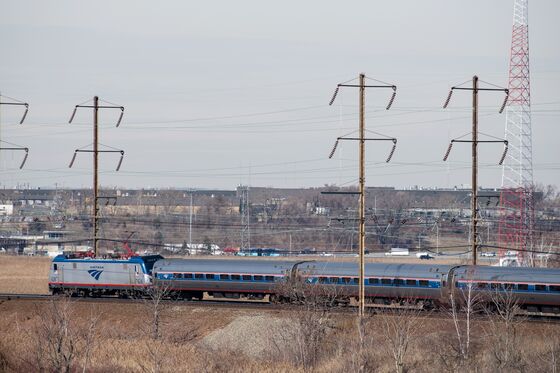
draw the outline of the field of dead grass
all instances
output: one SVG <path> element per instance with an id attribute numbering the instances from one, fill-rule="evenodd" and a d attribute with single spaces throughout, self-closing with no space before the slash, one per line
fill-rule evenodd
<path id="1" fill-rule="evenodd" d="M 436 371 L 495 372 L 547 372 L 560 368 L 558 360 L 560 355 L 559 326 L 530 323 L 516 324 L 510 340 L 506 342 L 487 319 L 473 323 L 471 345 L 472 353 L 467 364 L 457 368 L 457 355 L 454 324 L 448 319 L 425 318 L 421 315 L 370 315 L 360 330 L 352 314 L 331 314 L 320 311 L 245 310 L 201 307 L 194 304 L 170 303 L 161 310 L 161 339 L 155 340 L 150 337 L 152 316 L 146 304 L 90 302 L 63 299 L 55 302 L 22 300 L 3 301 L 0 305 L 0 371 L 14 372 L 27 371 L 55 371 L 56 353 L 44 346 L 57 345 L 57 353 L 68 351 L 70 338 L 74 338 L 71 371 L 106 372 L 388 372 L 432 372 Z M 402 339 L 407 339 L 401 366 L 395 364 L 394 353 Z M 62 334 L 46 327 L 57 324 L 65 328 Z M 514 357 L 504 362 L 504 347 Z M 93 332 L 86 339 L 88 330 Z"/>
<path id="2" fill-rule="evenodd" d="M 0 255 L 0 293 L 15 293 L 38 294 L 48 294 L 48 278 L 50 259 L 46 257 L 12 256 L 5 255 Z"/>

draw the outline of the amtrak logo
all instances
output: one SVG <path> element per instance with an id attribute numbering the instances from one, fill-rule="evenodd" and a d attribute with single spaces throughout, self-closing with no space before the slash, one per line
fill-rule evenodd
<path id="1" fill-rule="evenodd" d="M 88 272 L 95 280 L 99 280 L 99 278 L 101 274 L 103 271 L 101 270 L 88 270 Z"/>

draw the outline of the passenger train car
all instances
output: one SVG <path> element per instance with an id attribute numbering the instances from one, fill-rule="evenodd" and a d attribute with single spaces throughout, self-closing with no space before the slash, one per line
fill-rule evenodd
<path id="1" fill-rule="evenodd" d="M 257 299 L 264 299 L 268 294 L 270 300 L 279 300 L 281 284 L 300 277 L 307 284 L 327 289 L 335 289 L 346 298 L 358 297 L 358 264 L 350 262 L 305 260 L 283 261 L 255 259 L 166 259 L 156 255 L 131 258 L 127 260 L 77 259 L 61 256 L 55 257 L 51 266 L 49 287 L 54 294 L 64 291 L 84 296 L 140 294 L 151 287 L 165 287 L 175 298 L 192 299 L 202 299 L 205 293 L 213 297 Z M 560 315 L 560 269 L 516 268 L 460 265 L 367 263 L 365 267 L 365 293 L 368 303 L 376 305 L 402 304 L 404 300 L 415 305 L 428 308 L 449 303 L 450 295 L 470 290 L 481 299 L 488 301 L 491 294 L 498 292 L 512 294 L 522 307 L 532 312 L 544 312 Z"/>
<path id="2" fill-rule="evenodd" d="M 201 259 L 194 260 L 190 259 L 167 259 L 156 262 L 153 269 L 154 275 L 154 286 L 165 286 L 181 298 L 190 299 L 202 299 L 204 291 L 214 297 L 236 298 L 245 297 L 251 299 L 263 299 L 265 295 L 274 293 L 277 284 L 287 278 L 297 267 L 300 262 L 293 261 L 247 260 Z"/>

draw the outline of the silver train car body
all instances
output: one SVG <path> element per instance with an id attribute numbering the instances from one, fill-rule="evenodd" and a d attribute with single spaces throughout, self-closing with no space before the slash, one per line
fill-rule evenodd
<path id="1" fill-rule="evenodd" d="M 470 290 L 476 294 L 480 294 L 480 298 L 489 301 L 493 294 L 511 294 L 521 306 L 531 312 L 539 312 L 560 314 L 560 269 L 538 268 L 502 267 L 478 266 L 460 266 L 454 268 L 451 274 L 451 280 L 456 290 L 465 292 Z"/>
<path id="2" fill-rule="evenodd" d="M 159 256 L 134 257 L 127 260 L 75 259 L 59 256 L 54 259 L 51 265 L 49 288 L 54 293 L 72 290 L 82 296 L 121 295 L 132 290 L 140 294 L 151 286 L 166 287 L 174 297 L 186 299 L 202 299 L 205 293 L 213 297 L 263 299 L 268 295 L 277 301 L 279 285 L 286 281 L 299 277 L 309 284 L 338 290 L 347 298 L 358 297 L 358 263 L 330 261 L 289 261 L 253 259 L 165 259 Z M 452 292 L 458 295 L 468 289 L 481 295 L 482 299 L 489 301 L 491 293 L 512 294 L 520 305 L 529 311 L 560 314 L 560 269 L 516 268 L 460 265 L 367 263 L 365 267 L 365 295 L 369 304 L 411 303 L 424 307 L 429 307 L 448 304 Z"/>
<path id="3" fill-rule="evenodd" d="M 263 299 L 265 295 L 274 293 L 278 283 L 286 280 L 293 272 L 299 262 L 295 261 L 272 261 L 248 259 L 240 260 L 208 259 L 167 259 L 156 262 L 153 269 L 155 286 L 165 286 L 179 298 L 190 299 L 202 299 L 204 292 L 213 297 Z"/>
<path id="4" fill-rule="evenodd" d="M 106 259 L 74 258 L 63 255 L 59 255 L 53 259 L 50 269 L 48 286 L 52 294 L 71 292 L 77 295 L 86 296 L 117 295 L 128 295 L 142 292 L 153 283 L 151 273 L 154 263 L 163 258 L 159 255 L 132 257 L 124 260 L 116 259 Z"/>

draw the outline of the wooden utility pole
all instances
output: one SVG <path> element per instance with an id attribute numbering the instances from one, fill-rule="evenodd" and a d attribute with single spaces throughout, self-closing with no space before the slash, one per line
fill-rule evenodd
<path id="1" fill-rule="evenodd" d="M 99 100 L 98 96 L 94 96 L 93 101 L 93 244 L 94 256 L 97 257 L 98 251 L 98 113 L 99 105 L 98 100 Z"/>
<path id="2" fill-rule="evenodd" d="M 472 253 L 473 256 L 472 261 L 473 265 L 477 265 L 478 237 L 478 232 L 477 228 L 478 220 L 477 195 L 478 164 L 478 156 L 477 152 L 478 140 L 478 77 L 475 75 L 472 80 L 473 87 L 472 88 L 472 195 L 471 199 L 472 223 L 471 237 Z"/>
<path id="3" fill-rule="evenodd" d="M 386 161 L 389 162 L 396 148 L 397 139 L 392 137 L 370 138 L 365 138 L 365 88 L 389 88 L 393 90 L 392 95 L 386 108 L 387 110 L 391 107 L 396 95 L 396 86 L 378 81 L 381 85 L 365 85 L 366 75 L 361 73 L 358 79 L 358 84 L 347 84 L 348 82 L 338 84 L 336 89 L 329 104 L 332 105 L 338 93 L 340 87 L 344 87 L 359 88 L 359 133 L 358 137 L 338 137 L 328 158 L 332 158 L 336 150 L 339 141 L 344 140 L 359 141 L 359 192 L 321 192 L 325 194 L 359 194 L 359 282 L 358 286 L 359 290 L 358 298 L 359 306 L 359 317 L 363 316 L 365 311 L 365 141 L 390 141 L 394 144 Z M 368 78 L 375 81 L 374 79 Z"/>
<path id="4" fill-rule="evenodd" d="M 120 126 L 124 111 L 124 106 L 117 106 L 112 104 L 99 106 L 99 96 L 94 96 L 93 101 L 93 105 L 86 105 L 82 104 L 76 105 L 68 123 L 72 123 L 78 108 L 93 108 L 93 150 L 80 149 L 76 149 L 69 166 L 71 168 L 79 152 L 93 153 L 93 202 L 92 200 L 93 210 L 92 219 L 93 225 L 92 244 L 95 257 L 97 257 L 98 251 L 98 243 L 99 239 L 98 234 L 98 225 L 99 199 L 110 199 L 115 197 L 99 197 L 98 192 L 99 185 L 98 184 L 98 159 L 99 153 L 119 153 L 121 156 L 116 171 L 120 169 L 124 155 L 124 151 L 118 149 L 112 148 L 112 150 L 99 150 L 98 131 L 98 113 L 99 109 L 120 109 L 121 112 L 117 122 L 116 127 Z"/>
<path id="5" fill-rule="evenodd" d="M 365 76 L 362 72 L 359 77 L 359 267 L 359 314 L 363 316 L 365 309 L 365 280 L 364 276 L 365 270 L 365 106 Z"/>
<path id="6" fill-rule="evenodd" d="M 457 86 L 452 87 L 442 108 L 447 108 L 450 102 L 454 90 L 465 90 L 472 91 L 472 136 L 471 140 L 461 140 L 462 136 L 460 138 L 451 140 L 443 160 L 447 160 L 451 151 L 453 143 L 457 142 L 464 143 L 471 143 L 472 151 L 472 180 L 471 203 L 471 212 L 470 243 L 472 254 L 472 264 L 477 265 L 478 245 L 478 205 L 477 201 L 478 161 L 478 143 L 502 143 L 505 145 L 504 152 L 498 164 L 501 165 L 507 153 L 508 147 L 508 141 L 499 139 L 493 140 L 478 140 L 478 95 L 479 91 L 500 91 L 506 94 L 499 113 L 503 112 L 509 96 L 509 90 L 504 88 L 479 88 L 479 78 L 475 75 L 472 79 L 472 88 L 461 87 L 465 82 Z M 498 87 L 492 84 L 494 87 Z"/>

